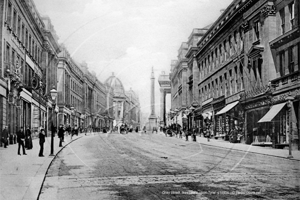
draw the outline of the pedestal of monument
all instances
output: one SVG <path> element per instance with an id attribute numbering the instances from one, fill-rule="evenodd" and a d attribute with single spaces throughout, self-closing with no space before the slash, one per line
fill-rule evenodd
<path id="1" fill-rule="evenodd" d="M 149 125 L 148 129 L 149 131 L 153 131 L 154 126 L 156 129 L 157 130 L 158 130 L 157 123 L 157 117 L 154 115 L 150 115 L 149 120 Z"/>

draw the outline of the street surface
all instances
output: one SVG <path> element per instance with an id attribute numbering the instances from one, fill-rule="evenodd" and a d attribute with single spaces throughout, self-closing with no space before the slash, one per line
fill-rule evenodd
<path id="1" fill-rule="evenodd" d="M 98 134 L 85 136 L 74 142 L 61 151 L 51 165 L 42 188 L 40 199 L 125 199 L 257 199 L 300 199 L 300 162 L 277 157 L 233 150 L 204 145 L 197 142 L 185 141 L 181 139 L 172 137 L 166 137 L 162 134 L 149 134 L 131 133 L 124 135 L 115 133 L 105 134 Z"/>

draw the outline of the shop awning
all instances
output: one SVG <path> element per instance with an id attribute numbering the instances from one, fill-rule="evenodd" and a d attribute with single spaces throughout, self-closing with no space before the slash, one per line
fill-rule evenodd
<path id="1" fill-rule="evenodd" d="M 236 106 L 239 102 L 237 101 L 238 102 L 234 102 L 227 105 L 222 109 L 218 112 L 215 114 L 218 115 L 223 114 L 227 112 Z"/>
<path id="2" fill-rule="evenodd" d="M 281 110 L 285 105 L 287 103 L 280 103 L 282 104 L 273 105 L 270 109 L 258 122 L 259 123 L 266 122 L 270 122 Z"/>

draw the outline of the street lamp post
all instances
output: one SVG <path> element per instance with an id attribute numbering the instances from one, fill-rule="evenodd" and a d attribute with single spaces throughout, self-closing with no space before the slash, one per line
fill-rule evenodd
<path id="1" fill-rule="evenodd" d="M 51 149 L 49 157 L 50 156 L 54 156 L 54 136 L 55 132 L 54 128 L 55 130 L 54 123 L 54 111 L 56 103 L 55 101 L 57 96 L 57 92 L 55 88 L 53 87 L 52 91 L 51 89 L 50 92 L 52 100 L 52 111 L 51 116 L 52 114 L 51 119 Z"/>
<path id="2" fill-rule="evenodd" d="M 292 110 L 293 104 L 292 106 L 293 102 L 292 101 L 294 100 L 294 96 L 293 98 L 290 94 L 286 99 L 288 102 L 287 107 L 288 105 L 289 111 L 288 110 L 289 118 L 289 154 L 287 158 L 293 158 L 292 153 L 292 129 L 293 131 L 292 126 Z"/>

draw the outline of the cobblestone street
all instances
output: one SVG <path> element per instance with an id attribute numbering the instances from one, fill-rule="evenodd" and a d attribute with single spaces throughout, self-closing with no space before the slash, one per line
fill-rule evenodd
<path id="1" fill-rule="evenodd" d="M 295 199 L 299 198 L 300 173 L 299 161 L 291 160 L 270 156 L 221 148 L 164 136 L 160 134 L 136 134 L 132 133 L 124 135 L 114 134 L 98 134 L 84 137 L 74 142 L 61 151 L 51 165 L 42 188 L 40 199 L 184 199 Z"/>

